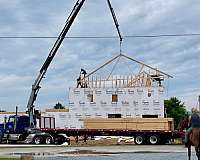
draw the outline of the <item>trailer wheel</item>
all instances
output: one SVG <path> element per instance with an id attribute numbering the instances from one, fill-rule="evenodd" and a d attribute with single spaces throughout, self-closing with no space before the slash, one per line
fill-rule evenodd
<path id="1" fill-rule="evenodd" d="M 47 136 L 45 139 L 45 144 L 51 144 L 53 141 L 51 137 Z"/>
<path id="2" fill-rule="evenodd" d="M 66 142 L 69 144 L 70 144 L 70 139 L 64 134 L 60 134 L 56 136 L 58 137 L 55 138 L 55 144 L 60 145 Z"/>
<path id="3" fill-rule="evenodd" d="M 143 136 L 139 135 L 137 135 L 134 140 L 135 144 L 140 145 L 144 143 L 144 139 Z"/>
<path id="4" fill-rule="evenodd" d="M 37 145 L 42 143 L 43 138 L 41 136 L 37 136 L 35 137 L 33 142 L 35 143 L 33 144 L 37 144 Z"/>
<path id="5" fill-rule="evenodd" d="M 160 140 L 158 135 L 150 135 L 149 138 L 149 143 L 153 145 L 159 144 L 159 142 Z"/>

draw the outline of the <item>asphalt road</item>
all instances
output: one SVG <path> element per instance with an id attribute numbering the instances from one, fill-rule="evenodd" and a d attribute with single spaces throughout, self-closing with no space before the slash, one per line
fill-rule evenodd
<path id="1" fill-rule="evenodd" d="M 108 154 L 123 153 L 185 153 L 187 152 L 187 148 L 186 148 L 182 145 L 131 145 L 124 145 L 104 146 L 99 146 L 81 147 L 61 146 L 52 145 L 48 146 L 43 145 L 39 146 L 33 145 L 0 145 L 0 156 L 19 156 L 23 155 L 50 156 L 56 156 L 66 154 L 72 155 L 72 154 L 80 152 L 82 154 L 88 154 L 92 153 L 97 154 L 104 153 Z M 194 153 L 194 148 L 193 151 Z"/>

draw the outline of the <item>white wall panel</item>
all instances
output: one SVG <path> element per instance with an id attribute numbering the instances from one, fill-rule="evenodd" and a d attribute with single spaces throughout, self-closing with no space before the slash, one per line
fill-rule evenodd
<path id="1" fill-rule="evenodd" d="M 160 117 L 164 117 L 164 102 L 163 95 L 164 91 L 163 88 L 157 87 L 152 88 L 142 87 L 137 87 L 133 88 L 97 88 L 99 89 L 93 88 L 70 88 L 70 93 L 69 91 L 70 97 L 70 103 L 75 104 L 70 106 L 70 113 L 75 115 L 78 111 L 82 117 L 92 117 L 90 118 L 98 117 L 102 117 L 106 118 L 108 114 L 121 114 L 125 117 L 142 117 L 142 115 L 157 115 Z M 112 94 L 118 94 L 118 102 L 113 104 L 112 100 Z M 93 94 L 94 103 L 89 102 L 87 96 L 89 94 Z M 76 125 L 79 125 L 76 120 Z M 149 92 L 152 95 L 148 95 Z"/>

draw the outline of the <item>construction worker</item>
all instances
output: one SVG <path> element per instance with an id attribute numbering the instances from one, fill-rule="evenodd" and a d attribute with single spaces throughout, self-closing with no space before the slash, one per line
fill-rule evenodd
<path id="1" fill-rule="evenodd" d="M 86 70 L 82 69 L 81 70 L 80 74 L 81 82 L 81 88 L 87 88 L 86 78 L 85 80 L 85 78 L 87 73 Z"/>
<path id="2" fill-rule="evenodd" d="M 189 136 L 192 131 L 193 128 L 200 128 L 200 115 L 196 108 L 192 108 L 191 111 L 192 113 L 190 117 L 189 118 L 189 126 L 190 126 L 188 130 L 186 131 L 185 136 L 185 146 L 187 147 L 189 144 Z"/>
<path id="3" fill-rule="evenodd" d="M 77 88 L 78 88 L 80 84 L 81 87 L 81 76 L 79 76 L 77 80 Z"/>
<path id="4" fill-rule="evenodd" d="M 82 69 L 81 70 L 80 74 L 84 74 L 83 75 L 85 79 L 86 74 L 87 74 L 86 70 Z"/>
<path id="5" fill-rule="evenodd" d="M 83 68 L 82 70 L 81 68 L 80 75 L 77 80 L 77 89 L 80 85 L 81 88 L 87 88 L 87 84 L 85 80 L 85 78 L 87 73 Z"/>

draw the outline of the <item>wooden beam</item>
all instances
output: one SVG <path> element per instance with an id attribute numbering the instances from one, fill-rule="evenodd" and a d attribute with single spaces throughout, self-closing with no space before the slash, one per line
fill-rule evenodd
<path id="1" fill-rule="evenodd" d="M 123 54 L 119 54 L 122 56 L 128 59 L 140 64 L 149 68 L 153 70 L 158 71 L 158 72 L 163 74 L 168 77 L 172 78 L 174 77 L 170 75 L 157 69 L 150 66 L 144 63 L 134 59 L 130 57 Z"/>
<path id="2" fill-rule="evenodd" d="M 105 63 L 101 66 L 93 71 L 84 77 L 86 78 L 93 74 L 99 70 L 112 62 L 116 59 L 122 55 L 118 55 L 116 56 L 110 60 Z"/>

